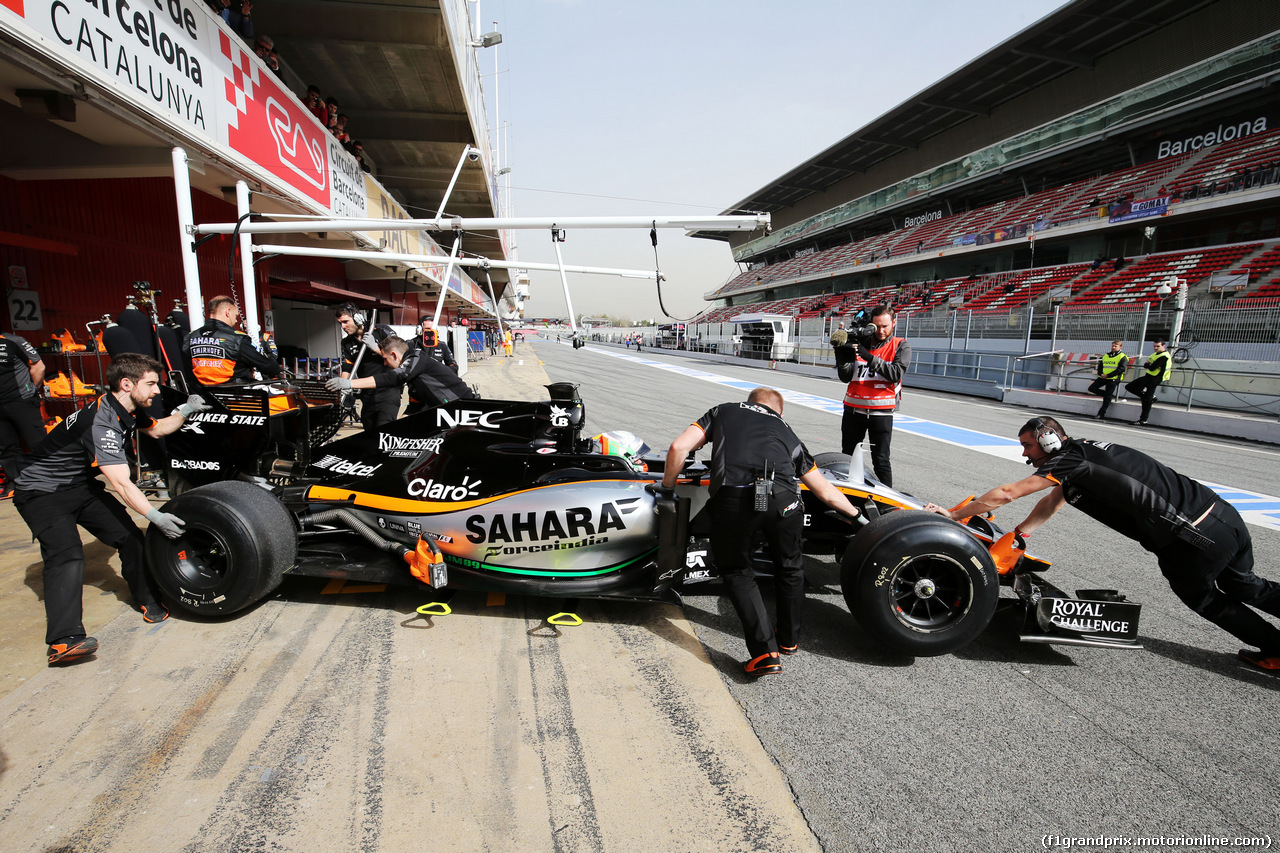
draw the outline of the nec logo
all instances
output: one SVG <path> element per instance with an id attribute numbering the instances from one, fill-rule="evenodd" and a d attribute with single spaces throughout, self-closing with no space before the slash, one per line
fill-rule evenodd
<path id="1" fill-rule="evenodd" d="M 501 413 L 497 411 L 484 412 L 473 410 L 463 410 L 455 412 L 451 412 L 445 409 L 438 409 L 436 427 L 478 426 L 495 429 L 499 426 L 495 418 Z"/>

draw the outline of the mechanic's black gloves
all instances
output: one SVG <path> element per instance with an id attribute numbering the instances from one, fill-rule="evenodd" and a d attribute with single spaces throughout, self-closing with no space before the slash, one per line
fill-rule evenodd
<path id="1" fill-rule="evenodd" d="M 658 483 L 656 484 L 647 484 L 644 489 L 657 497 L 674 497 L 674 488 L 669 488 Z"/>

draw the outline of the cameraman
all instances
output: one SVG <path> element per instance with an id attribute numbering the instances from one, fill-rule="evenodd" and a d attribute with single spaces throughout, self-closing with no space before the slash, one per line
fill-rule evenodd
<path id="1" fill-rule="evenodd" d="M 905 339 L 893 335 L 896 324 L 896 311 L 885 302 L 872 309 L 869 323 L 856 322 L 849 344 L 835 347 L 838 377 L 847 384 L 842 423 L 842 452 L 851 455 L 869 432 L 873 465 L 876 476 L 884 485 L 892 487 L 890 450 L 894 411 L 900 401 L 902 380 L 911 361 L 911 346 Z"/>

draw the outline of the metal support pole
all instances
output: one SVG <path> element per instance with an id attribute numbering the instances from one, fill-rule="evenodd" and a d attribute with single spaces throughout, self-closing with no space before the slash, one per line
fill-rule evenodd
<path id="1" fill-rule="evenodd" d="M 500 336 L 504 328 L 501 316 L 498 307 L 498 303 L 493 288 L 491 276 L 486 268 L 485 272 L 489 294 L 492 302 L 494 315 L 498 323 L 498 330 Z"/>
<path id="2" fill-rule="evenodd" d="M 441 284 L 441 290 L 433 316 L 433 323 L 438 328 L 439 323 L 449 282 L 456 263 L 462 237 L 461 232 L 457 232 Z"/>
<path id="3" fill-rule="evenodd" d="M 260 345 L 261 337 L 258 302 L 252 257 L 252 235 L 241 233 L 239 237 L 239 246 L 244 295 L 245 329 L 255 347 Z M 242 180 L 236 183 L 237 216 L 242 217 L 250 213 L 250 195 L 247 183 Z"/>
<path id="4" fill-rule="evenodd" d="M 179 227 L 180 253 L 182 260 L 188 314 L 193 328 L 204 324 L 204 300 L 201 292 L 197 259 L 193 243 L 195 230 L 187 155 L 184 149 L 176 147 L 172 149 L 172 158 Z"/>
<path id="5" fill-rule="evenodd" d="M 972 311 L 967 313 L 964 346 L 963 351 L 967 353 L 969 350 L 971 331 L 972 319 Z"/>
<path id="6" fill-rule="evenodd" d="M 559 266 L 564 296 L 569 315 L 570 326 L 572 332 L 577 332 L 576 320 L 570 296 L 567 280 L 567 274 L 564 268 L 560 244 L 558 237 L 558 231 L 553 228 L 552 235 L 552 240 Z"/>
<path id="7" fill-rule="evenodd" d="M 1031 331 L 1034 318 L 1034 308 L 1029 306 L 1027 316 L 1027 326 L 1024 347 L 1024 356 L 1029 355 L 1030 351 Z"/>
<path id="8" fill-rule="evenodd" d="M 478 160 L 481 154 L 480 150 L 467 145 L 460 156 L 450 181 L 447 187 L 436 215 L 437 223 L 441 220 L 444 211 L 465 162 L 470 156 L 473 160 Z"/>

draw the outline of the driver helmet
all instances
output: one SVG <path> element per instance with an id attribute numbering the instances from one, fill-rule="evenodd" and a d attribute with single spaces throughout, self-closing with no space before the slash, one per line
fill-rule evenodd
<path id="1" fill-rule="evenodd" d="M 593 451 L 605 455 L 618 456 L 622 457 L 632 464 L 643 469 L 647 466 L 639 458 L 650 451 L 649 445 L 629 431 L 609 431 L 591 437 Z"/>

